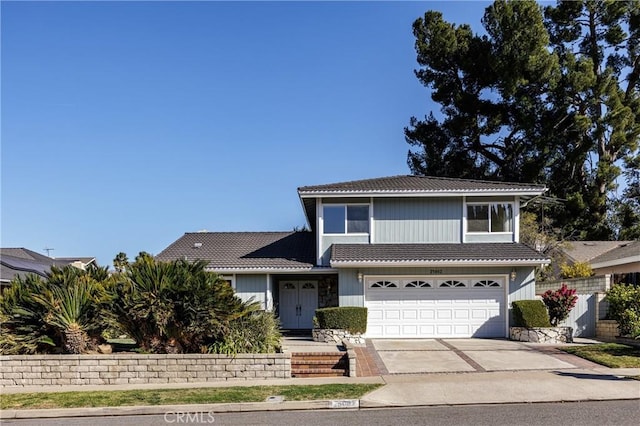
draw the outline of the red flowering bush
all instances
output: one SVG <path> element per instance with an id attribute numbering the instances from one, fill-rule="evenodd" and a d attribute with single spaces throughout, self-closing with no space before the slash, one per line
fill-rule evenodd
<path id="1" fill-rule="evenodd" d="M 566 284 L 563 283 L 560 289 L 554 291 L 552 290 L 547 290 L 542 296 L 543 301 L 547 308 L 552 326 L 556 326 L 561 322 L 568 317 L 570 312 L 576 304 L 578 298 L 575 294 L 577 290 L 567 288 Z"/>

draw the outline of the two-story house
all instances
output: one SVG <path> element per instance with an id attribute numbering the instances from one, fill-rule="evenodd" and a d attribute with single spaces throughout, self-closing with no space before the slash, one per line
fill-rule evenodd
<path id="1" fill-rule="evenodd" d="M 311 329 L 315 308 L 337 306 L 363 306 L 368 308 L 367 337 L 437 338 L 444 337 L 508 337 L 509 306 L 512 301 L 535 298 L 535 267 L 549 262 L 545 257 L 519 242 L 519 214 L 521 202 L 542 194 L 546 189 L 540 185 L 412 176 L 395 176 L 314 186 L 299 187 L 298 192 L 311 231 L 299 232 L 198 232 L 185 234 L 156 256 L 159 260 L 188 259 L 209 261 L 209 268 L 227 279 L 241 298 L 259 300 L 265 309 L 275 309 L 284 329 Z"/>

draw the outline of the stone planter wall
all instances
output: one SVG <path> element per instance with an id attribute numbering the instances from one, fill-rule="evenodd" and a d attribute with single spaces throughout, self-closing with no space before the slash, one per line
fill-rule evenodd
<path id="1" fill-rule="evenodd" d="M 538 343 L 569 343 L 573 342 L 573 329 L 569 327 L 531 328 L 519 327 L 510 327 L 510 340 Z"/>
<path id="2" fill-rule="evenodd" d="M 365 340 L 361 333 L 352 334 L 346 330 L 338 329 L 320 329 L 314 328 L 312 331 L 312 336 L 313 340 L 318 342 L 342 344 L 343 341 L 347 341 L 353 344 L 360 345 L 365 345 Z"/>
<path id="3" fill-rule="evenodd" d="M 615 341 L 617 336 L 619 335 L 618 323 L 614 320 L 598 320 L 596 323 L 596 339 L 604 341 Z"/>
<path id="4" fill-rule="evenodd" d="M 0 387 L 50 385 L 98 385 L 203 382 L 233 380 L 287 378 L 291 378 L 291 358 L 289 353 L 259 354 L 239 354 L 235 356 L 199 354 L 176 354 L 166 355 L 126 354 L 119 353 L 107 355 L 28 355 L 0 356 Z"/>

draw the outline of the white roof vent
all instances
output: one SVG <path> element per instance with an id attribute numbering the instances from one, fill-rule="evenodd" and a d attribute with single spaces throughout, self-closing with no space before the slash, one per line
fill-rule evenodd
<path id="1" fill-rule="evenodd" d="M 201 242 L 197 242 L 193 244 L 193 248 L 198 249 L 202 246 L 202 243 Z"/>

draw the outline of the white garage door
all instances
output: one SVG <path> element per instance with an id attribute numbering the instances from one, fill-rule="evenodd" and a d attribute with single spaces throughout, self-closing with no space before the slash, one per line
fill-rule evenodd
<path id="1" fill-rule="evenodd" d="M 365 281 L 365 303 L 368 310 L 368 320 L 366 336 L 370 338 L 436 338 L 467 337 L 506 337 L 505 296 L 505 277 L 485 277 L 368 277 Z"/>

